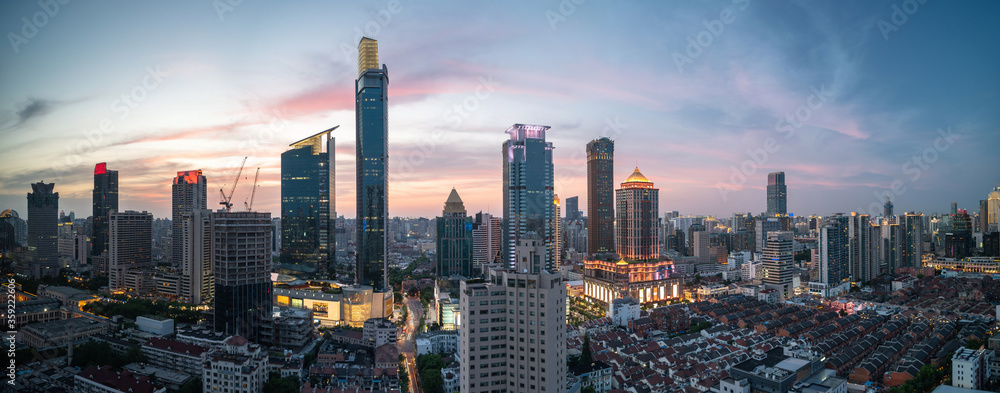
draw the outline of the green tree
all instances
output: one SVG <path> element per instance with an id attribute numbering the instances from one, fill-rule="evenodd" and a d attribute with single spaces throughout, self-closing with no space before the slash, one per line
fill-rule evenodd
<path id="1" fill-rule="evenodd" d="M 190 380 L 181 386 L 177 393 L 203 393 L 202 381 L 200 377 L 195 377 Z"/>
<path id="2" fill-rule="evenodd" d="M 300 393 L 299 379 L 293 376 L 281 378 L 279 373 L 270 373 L 268 382 L 264 384 L 263 391 L 267 392 L 282 393 Z"/>
<path id="3" fill-rule="evenodd" d="M 587 334 L 584 339 L 581 357 L 579 362 L 583 365 L 588 365 L 593 363 L 592 351 L 589 338 L 589 334 Z"/>
<path id="4" fill-rule="evenodd" d="M 597 393 L 596 389 L 592 386 L 587 386 L 581 390 L 581 393 Z"/>
<path id="5" fill-rule="evenodd" d="M 421 373 L 421 387 L 424 392 L 431 393 L 443 393 L 443 378 L 439 369 L 429 369 Z"/>

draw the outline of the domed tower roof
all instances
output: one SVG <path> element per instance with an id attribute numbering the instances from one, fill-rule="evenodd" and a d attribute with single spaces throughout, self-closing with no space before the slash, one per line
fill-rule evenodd
<path id="1" fill-rule="evenodd" d="M 0 218 L 8 217 L 19 218 L 19 216 L 17 212 L 11 209 L 7 209 L 1 212 L 0 213 Z"/>
<path id="2" fill-rule="evenodd" d="M 622 188 L 653 188 L 653 183 L 641 173 L 638 167 L 636 167 L 633 173 L 621 184 Z"/>

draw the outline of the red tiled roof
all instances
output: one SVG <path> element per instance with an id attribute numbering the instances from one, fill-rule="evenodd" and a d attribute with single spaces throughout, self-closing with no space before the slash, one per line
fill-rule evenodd
<path id="1" fill-rule="evenodd" d="M 197 357 L 201 356 L 205 352 L 209 349 L 198 345 L 185 343 L 173 340 L 153 337 L 149 339 L 144 345 L 159 349 L 177 353 L 185 354 Z"/>

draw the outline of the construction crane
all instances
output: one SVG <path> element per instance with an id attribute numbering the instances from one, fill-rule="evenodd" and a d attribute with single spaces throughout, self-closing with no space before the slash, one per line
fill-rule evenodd
<path id="1" fill-rule="evenodd" d="M 248 157 L 244 157 L 243 161 L 242 161 L 234 180 L 228 196 L 225 191 L 226 185 L 225 183 L 222 188 L 220 188 L 221 199 L 220 204 L 224 206 L 226 212 L 229 212 L 232 206 L 231 200 L 234 193 L 246 161 Z"/>
<path id="2" fill-rule="evenodd" d="M 260 169 L 259 166 L 256 170 L 254 181 L 251 194 L 249 198 L 249 202 L 245 201 L 244 203 L 247 212 L 251 211 L 256 189 L 258 187 L 257 183 Z"/>

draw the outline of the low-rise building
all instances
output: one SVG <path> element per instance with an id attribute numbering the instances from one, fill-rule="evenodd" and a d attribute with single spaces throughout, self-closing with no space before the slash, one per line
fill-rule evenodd
<path id="1" fill-rule="evenodd" d="M 107 332 L 109 328 L 109 323 L 86 318 L 72 318 L 49 322 L 32 324 L 22 327 L 17 334 L 17 340 L 33 348 L 41 349 L 65 345 L 69 343 L 80 341 L 92 335 Z"/>
<path id="2" fill-rule="evenodd" d="M 181 342 L 198 345 L 212 349 L 221 349 L 225 343 L 231 336 L 221 332 L 214 331 L 210 326 L 204 325 L 190 325 L 188 326 L 176 329 L 175 339 Z"/>
<path id="3" fill-rule="evenodd" d="M 608 314 L 611 318 L 614 325 L 620 327 L 626 328 L 629 322 L 636 319 L 640 316 L 641 307 L 638 301 L 632 298 L 620 298 L 618 299 L 614 299 L 609 305 L 609 310 Z"/>
<path id="4" fill-rule="evenodd" d="M 425 333 L 418 335 L 416 339 L 416 347 L 418 355 L 431 353 L 446 354 L 458 353 L 460 349 L 460 341 L 458 332 L 454 331 L 438 331 Z"/>
<path id="5" fill-rule="evenodd" d="M 267 381 L 268 375 L 268 358 L 259 345 L 253 344 L 241 336 L 233 336 L 225 341 L 223 348 L 213 351 L 209 354 L 202 370 L 203 392 L 238 393 L 257 393 L 262 392 L 263 386 Z"/>
<path id="6" fill-rule="evenodd" d="M 397 326 L 389 320 L 384 318 L 373 318 L 366 321 L 363 326 L 363 339 L 366 344 L 373 348 L 377 348 L 388 343 L 395 344 L 397 341 Z"/>
<path id="7" fill-rule="evenodd" d="M 138 316 L 135 322 L 139 330 L 159 335 L 168 335 L 174 333 L 174 321 L 173 319 L 152 315 Z"/>
<path id="8" fill-rule="evenodd" d="M 983 348 L 977 350 L 965 348 L 961 348 L 952 356 L 952 386 L 969 389 L 980 389 L 984 387 L 987 375 L 988 375 L 987 350 Z"/>
<path id="9" fill-rule="evenodd" d="M 98 367 L 96 366 L 88 366 L 75 376 L 74 393 L 164 393 L 167 391 L 166 387 L 158 386 L 151 382 L 148 376 L 137 377 L 131 371 L 116 372 L 109 366 Z"/>
<path id="10" fill-rule="evenodd" d="M 181 372 L 193 376 L 200 376 L 203 362 L 207 359 L 209 348 L 201 346 L 168 339 L 158 338 L 151 338 L 140 347 L 147 359 L 147 362 L 155 366 L 163 368 L 170 371 Z"/>
<path id="11" fill-rule="evenodd" d="M 579 380 L 581 390 L 592 386 L 597 393 L 604 393 L 612 388 L 612 366 L 600 361 L 595 361 L 588 364 L 580 364 L 575 367 L 569 369 L 569 373 Z"/>

